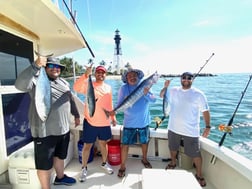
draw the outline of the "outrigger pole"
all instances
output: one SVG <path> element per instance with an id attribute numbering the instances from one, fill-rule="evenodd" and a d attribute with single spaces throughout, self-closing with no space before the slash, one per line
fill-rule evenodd
<path id="1" fill-rule="evenodd" d="M 228 132 L 231 136 L 232 132 L 231 133 L 232 129 L 232 124 L 237 111 L 242 100 L 248 87 L 250 82 L 252 78 L 252 75 L 250 75 L 249 79 L 245 88 L 243 92 L 242 90 L 242 94 L 238 103 L 234 112 L 233 113 L 233 114 L 228 123 L 227 126 L 224 126 L 224 133 L 219 143 L 219 147 L 222 146 L 223 143 Z M 215 163 L 216 157 L 217 156 L 213 155 L 210 162 L 213 164 Z"/>
<path id="2" fill-rule="evenodd" d="M 155 117 L 155 119 L 154 119 L 156 122 L 156 127 L 153 129 L 156 130 L 167 116 L 166 117 L 165 113 L 161 119 L 159 117 Z M 210 57 L 206 60 L 205 64 L 201 67 L 200 68 L 198 72 L 193 76 L 193 80 L 198 76 L 201 71 L 206 65 L 214 55 L 214 53 L 212 53 Z M 163 102 L 163 112 L 165 112 L 164 109 L 165 97 L 167 90 L 167 88 L 164 93 Z"/>
<path id="3" fill-rule="evenodd" d="M 72 13 L 65 1 L 66 0 L 63 0 L 63 2 L 65 5 L 73 21 L 81 35 L 84 41 L 87 46 L 87 47 L 91 54 L 93 58 L 95 57 L 91 49 L 83 35 L 74 17 L 72 14 Z"/>

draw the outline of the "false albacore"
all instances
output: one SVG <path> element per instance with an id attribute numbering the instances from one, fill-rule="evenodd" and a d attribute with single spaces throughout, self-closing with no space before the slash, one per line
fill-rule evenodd
<path id="1" fill-rule="evenodd" d="M 89 112 L 89 116 L 92 117 L 93 117 L 95 111 L 96 105 L 95 95 L 94 91 L 94 87 L 93 87 L 91 75 L 90 74 L 88 80 L 87 95 L 87 103 Z"/>
<path id="2" fill-rule="evenodd" d="M 43 122 L 46 121 L 48 115 L 50 111 L 51 105 L 51 91 L 50 82 L 47 75 L 44 67 L 41 67 L 39 76 L 38 77 L 36 85 L 35 94 L 35 104 L 37 112 L 40 118 Z"/>
<path id="3" fill-rule="evenodd" d="M 121 103 L 115 107 L 113 111 L 116 113 L 121 112 L 130 107 L 144 95 L 144 88 L 151 88 L 153 84 L 157 82 L 159 77 L 158 73 L 156 72 L 141 82 L 122 102 L 123 103 Z M 109 116 L 110 111 L 104 110 L 106 115 Z"/>
<path id="4" fill-rule="evenodd" d="M 163 112 L 163 116 L 162 118 L 158 117 L 155 117 L 154 120 L 156 123 L 156 127 L 154 129 L 156 130 L 164 120 L 167 116 L 168 118 L 169 111 L 168 107 L 168 103 L 166 99 L 167 93 L 167 87 L 164 92 L 163 101 L 162 108 Z"/>

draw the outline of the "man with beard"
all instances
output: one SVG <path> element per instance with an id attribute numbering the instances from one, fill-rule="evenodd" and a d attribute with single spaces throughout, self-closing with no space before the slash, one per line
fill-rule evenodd
<path id="1" fill-rule="evenodd" d="M 167 165 L 165 169 L 174 169 L 176 166 L 176 161 L 177 153 L 179 149 L 181 141 L 183 141 L 185 154 L 192 158 L 194 164 L 196 168 L 196 178 L 202 187 L 207 185 L 202 175 L 202 159 L 200 151 L 200 143 L 199 139 L 200 135 L 200 117 L 201 111 L 205 122 L 205 127 L 202 136 L 207 137 L 210 132 L 210 114 L 207 99 L 203 92 L 196 88 L 192 87 L 193 80 L 194 78 L 192 73 L 188 72 L 184 72 L 181 76 L 180 81 L 182 86 L 176 86 L 168 90 L 167 89 L 170 83 L 170 80 L 166 80 L 164 84 L 164 88 L 160 91 L 160 97 L 163 98 L 166 90 L 167 91 L 165 100 L 168 102 L 168 106 L 170 109 L 169 115 L 168 130 L 168 134 L 169 146 L 171 157 L 171 162 Z"/>
<path id="2" fill-rule="evenodd" d="M 105 83 L 106 74 L 107 70 L 104 66 L 100 66 L 96 67 L 94 77 L 95 75 L 95 81 L 89 82 L 92 72 L 92 65 L 89 67 L 87 67 L 85 72 L 74 84 L 73 89 L 78 93 L 84 94 L 87 99 L 90 91 L 88 91 L 88 85 L 92 84 L 95 103 L 94 113 L 90 114 L 90 110 L 89 107 L 91 102 L 85 101 L 84 111 L 83 132 L 82 140 L 84 144 L 82 151 L 82 169 L 79 178 L 79 182 L 85 182 L 87 175 L 87 164 L 91 149 L 97 138 L 100 148 L 102 157 L 102 161 L 101 168 L 108 174 L 113 174 L 113 170 L 107 161 L 108 151 L 107 146 L 107 142 L 112 139 L 111 122 L 114 127 L 116 124 L 116 119 L 114 115 L 111 115 L 109 120 L 105 114 L 104 109 L 111 111 L 113 109 L 112 96 L 112 90 L 111 86 Z"/>

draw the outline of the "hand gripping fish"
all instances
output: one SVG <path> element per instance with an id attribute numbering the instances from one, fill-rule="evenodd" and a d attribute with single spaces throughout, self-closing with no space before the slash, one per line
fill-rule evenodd
<path id="1" fill-rule="evenodd" d="M 35 105 L 38 115 L 43 122 L 46 121 L 47 118 L 51 108 L 51 89 L 50 82 L 47 75 L 44 67 L 42 67 L 41 66 L 40 71 L 36 84 L 35 95 Z M 39 56 L 43 56 L 36 52 L 34 53 L 38 55 Z M 54 54 L 52 54 L 44 56 L 47 57 L 51 56 Z"/>
<path id="2" fill-rule="evenodd" d="M 154 83 L 157 83 L 159 77 L 160 77 L 156 71 L 155 73 L 150 76 L 141 82 L 125 99 L 116 107 L 115 107 L 113 111 L 116 113 L 121 112 L 130 107 L 144 95 L 144 88 L 151 88 Z M 108 118 L 110 114 L 110 112 L 106 110 L 104 110 L 104 111 Z"/>
<path id="3" fill-rule="evenodd" d="M 95 111 L 96 105 L 95 95 L 94 91 L 94 87 L 93 87 L 91 75 L 90 74 L 88 80 L 87 95 L 87 103 L 89 112 L 89 116 L 92 117 L 93 117 Z"/>

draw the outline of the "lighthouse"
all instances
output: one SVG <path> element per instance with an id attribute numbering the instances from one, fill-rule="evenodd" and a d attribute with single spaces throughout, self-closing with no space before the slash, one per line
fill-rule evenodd
<path id="1" fill-rule="evenodd" d="M 114 54 L 114 62 L 113 60 L 114 69 L 115 69 L 117 74 L 121 74 L 121 70 L 123 67 L 122 54 L 121 43 L 120 45 L 121 38 L 119 34 L 119 30 L 118 29 L 115 31 L 115 35 L 114 39 L 115 43 Z"/>

